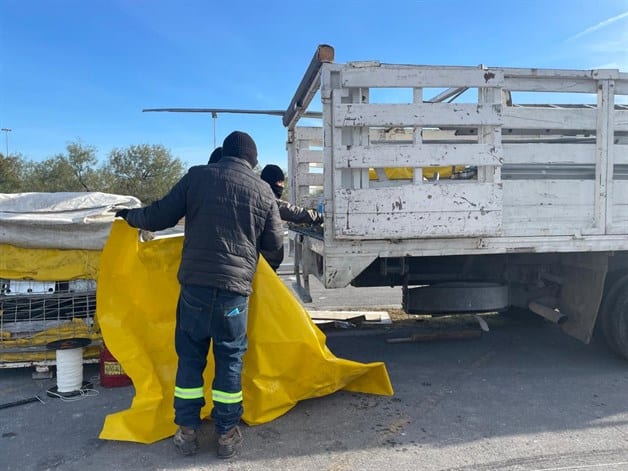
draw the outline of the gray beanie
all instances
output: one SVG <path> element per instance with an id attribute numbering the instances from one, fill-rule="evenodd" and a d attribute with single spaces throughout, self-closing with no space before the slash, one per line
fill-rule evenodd
<path id="1" fill-rule="evenodd" d="M 251 166 L 253 169 L 257 164 L 257 150 L 255 142 L 247 133 L 239 131 L 234 131 L 225 138 L 222 147 L 222 156 L 231 156 L 240 158 L 246 160 Z"/>

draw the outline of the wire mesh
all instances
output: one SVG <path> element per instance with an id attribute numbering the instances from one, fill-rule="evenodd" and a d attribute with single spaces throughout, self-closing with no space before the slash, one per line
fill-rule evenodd
<path id="1" fill-rule="evenodd" d="M 54 359 L 54 352 L 47 349 L 46 344 L 52 341 L 76 337 L 88 337 L 93 340 L 100 337 L 95 320 L 96 304 L 96 282 L 92 280 L 81 280 L 40 282 L 0 279 L 0 366 L 7 366 L 6 363 Z"/>

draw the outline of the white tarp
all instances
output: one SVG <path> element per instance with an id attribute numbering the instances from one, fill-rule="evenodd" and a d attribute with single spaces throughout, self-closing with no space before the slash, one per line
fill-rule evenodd
<path id="1" fill-rule="evenodd" d="M 135 197 L 93 192 L 57 192 L 55 193 L 28 193 L 0 194 L 0 244 L 8 244 L 20 247 L 33 248 L 79 249 L 102 250 L 109 235 L 111 225 L 114 219 L 113 208 L 134 208 L 141 207 L 141 201 Z"/>

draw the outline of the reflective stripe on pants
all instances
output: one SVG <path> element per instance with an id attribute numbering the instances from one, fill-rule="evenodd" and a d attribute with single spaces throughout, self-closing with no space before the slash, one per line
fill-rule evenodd
<path id="1" fill-rule="evenodd" d="M 242 391 L 235 393 L 230 393 L 222 391 L 216 390 L 212 390 L 212 399 L 214 403 L 234 404 L 240 402 L 242 402 L 243 398 Z"/>
<path id="2" fill-rule="evenodd" d="M 248 297 L 215 288 L 190 285 L 182 285 L 177 308 L 177 319 L 175 331 L 175 344 L 178 360 L 174 405 L 175 409 L 175 421 L 177 425 L 197 428 L 201 422 L 200 411 L 205 404 L 203 393 L 203 373 L 206 366 L 209 347 L 212 343 L 215 366 L 215 372 L 212 387 L 212 398 L 214 405 L 211 413 L 218 434 L 224 434 L 239 423 L 243 411 L 241 384 L 242 358 L 247 348 L 246 328 L 248 305 Z"/>

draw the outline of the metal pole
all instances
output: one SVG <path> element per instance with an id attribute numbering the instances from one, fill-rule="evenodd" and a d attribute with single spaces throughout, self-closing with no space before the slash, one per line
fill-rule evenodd
<path id="1" fill-rule="evenodd" d="M 217 114 L 216 112 L 212 112 L 213 124 L 213 140 L 214 140 L 213 144 L 214 150 L 216 147 L 216 128 Z"/>
<path id="2" fill-rule="evenodd" d="M 5 158 L 8 158 L 9 156 L 8 134 L 8 133 L 12 131 L 12 129 L 8 128 L 2 128 L 1 131 L 5 133 L 5 139 L 6 151 Z"/>

